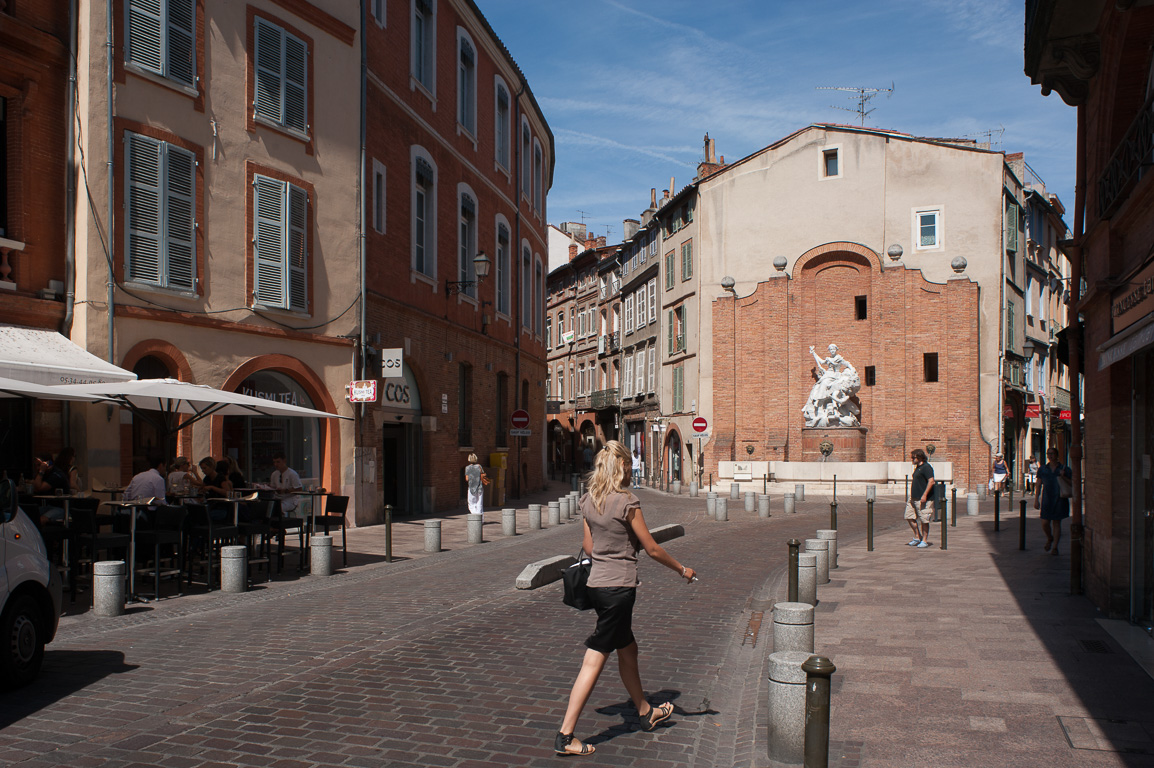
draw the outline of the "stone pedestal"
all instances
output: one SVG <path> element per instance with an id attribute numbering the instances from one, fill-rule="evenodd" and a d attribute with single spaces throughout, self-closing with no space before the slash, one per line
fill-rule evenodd
<path id="1" fill-rule="evenodd" d="M 755 511 L 757 495 L 755 491 L 746 491 L 744 497 L 744 512 L 751 513 Z"/>
<path id="2" fill-rule="evenodd" d="M 819 529 L 816 533 L 817 538 L 829 541 L 828 548 L 829 555 L 828 558 L 829 570 L 838 569 L 837 558 L 838 545 L 837 542 L 837 530 L 829 529 Z"/>
<path id="3" fill-rule="evenodd" d="M 467 521 L 467 543 L 472 544 L 478 544 L 483 542 L 483 515 L 469 514 Z"/>
<path id="4" fill-rule="evenodd" d="M 802 427 L 802 461 L 812 462 L 829 461 L 861 462 L 866 460 L 866 440 L 867 428 L 860 427 Z M 820 450 L 821 444 L 827 441 L 833 445 L 832 453 L 826 458 Z"/>

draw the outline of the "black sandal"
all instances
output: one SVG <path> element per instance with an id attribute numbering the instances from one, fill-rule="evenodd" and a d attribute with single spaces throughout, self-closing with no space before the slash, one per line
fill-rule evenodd
<path id="1" fill-rule="evenodd" d="M 674 711 L 674 707 L 671 703 L 667 702 L 657 706 L 651 705 L 651 709 L 649 714 L 645 716 L 640 716 L 644 730 L 648 731 L 652 731 L 657 725 L 671 717 Z"/>
<path id="2" fill-rule="evenodd" d="M 558 731 L 555 738 L 554 747 L 556 754 L 564 756 L 582 756 L 589 755 L 595 752 L 595 748 L 588 744 L 582 743 L 579 751 L 568 750 L 569 745 L 574 741 L 574 733 L 565 734 Z"/>

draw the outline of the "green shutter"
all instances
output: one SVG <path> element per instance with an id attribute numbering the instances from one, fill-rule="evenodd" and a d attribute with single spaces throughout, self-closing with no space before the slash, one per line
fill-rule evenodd
<path id="1" fill-rule="evenodd" d="M 682 245 L 682 279 L 687 280 L 691 278 L 693 270 L 692 263 L 692 241 L 689 241 Z"/>
<path id="2" fill-rule="evenodd" d="M 254 299 L 257 304 L 282 308 L 286 307 L 285 282 L 285 228 L 286 222 L 284 184 L 267 177 L 254 176 Z"/>
<path id="3" fill-rule="evenodd" d="M 674 314 L 673 310 L 668 310 L 668 346 L 669 354 L 672 355 L 674 351 Z"/>
<path id="4" fill-rule="evenodd" d="M 666 289 L 672 289 L 674 285 L 674 270 L 675 268 L 673 250 L 666 254 L 665 262 L 666 276 Z"/>
<path id="5" fill-rule="evenodd" d="M 192 153 L 170 144 L 165 144 L 165 186 L 164 241 L 166 283 L 169 287 L 190 290 L 194 289 L 195 271 L 195 178 L 196 160 Z"/>
<path id="6" fill-rule="evenodd" d="M 127 137 L 127 246 L 126 276 L 128 280 L 161 284 L 162 205 L 162 144 L 156 139 L 129 133 Z"/>

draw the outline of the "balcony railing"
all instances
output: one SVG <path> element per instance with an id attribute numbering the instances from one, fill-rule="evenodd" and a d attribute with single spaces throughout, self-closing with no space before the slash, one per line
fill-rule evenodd
<path id="1" fill-rule="evenodd" d="M 1054 396 L 1053 407 L 1057 407 L 1061 410 L 1070 410 L 1071 406 L 1071 396 L 1069 390 L 1058 387 L 1054 391 Z"/>
<path id="2" fill-rule="evenodd" d="M 1142 177 L 1144 166 L 1150 164 L 1154 155 L 1154 93 L 1147 100 L 1114 153 L 1098 180 L 1097 195 L 1099 218 L 1107 218 L 1123 201 L 1134 183 Z"/>
<path id="3" fill-rule="evenodd" d="M 615 388 L 595 391 L 592 394 L 590 399 L 591 407 L 595 410 L 613 407 L 617 407 L 620 403 L 620 398 L 619 389 Z"/>

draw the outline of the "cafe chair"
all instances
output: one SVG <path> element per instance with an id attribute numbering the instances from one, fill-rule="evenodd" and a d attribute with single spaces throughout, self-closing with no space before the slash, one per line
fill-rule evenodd
<path id="1" fill-rule="evenodd" d="M 186 518 L 185 531 L 187 539 L 188 583 L 192 582 L 192 570 L 195 563 L 194 558 L 200 545 L 204 547 L 205 560 L 200 562 L 206 564 L 206 576 L 205 581 L 207 589 L 211 591 L 214 587 L 214 563 L 220 559 L 219 551 L 221 547 L 235 539 L 239 533 L 237 527 L 228 520 L 215 520 L 206 504 L 191 503 L 184 506 L 188 513 Z M 230 516 L 232 507 L 226 503 Z"/>
<path id="2" fill-rule="evenodd" d="M 131 538 L 127 532 L 104 530 L 107 526 L 104 516 L 98 516 L 99 499 L 74 499 L 70 506 L 70 522 L 68 527 L 70 588 L 71 600 L 75 602 L 81 567 L 86 566 L 91 567 L 98 559 L 99 553 L 120 553 L 121 558 L 126 559 Z"/>
<path id="3" fill-rule="evenodd" d="M 322 525 L 325 535 L 329 534 L 330 527 L 340 526 L 342 537 L 343 564 L 347 567 L 347 538 L 346 534 L 347 522 L 347 510 L 349 497 L 330 494 L 325 497 L 325 505 L 323 513 L 313 515 L 313 523 L 312 528 L 314 535 L 318 524 Z"/>
<path id="4" fill-rule="evenodd" d="M 162 577 L 175 577 L 177 584 L 177 594 L 182 594 L 182 568 L 184 560 L 184 528 L 188 510 L 181 506 L 161 505 L 148 511 L 148 521 L 142 529 L 139 520 L 136 535 L 136 551 L 138 555 L 152 551 L 152 568 L 137 569 L 137 574 L 153 576 L 154 581 L 154 599 L 160 600 L 160 582 Z M 161 569 L 162 548 L 164 548 L 170 561 L 170 567 Z"/>
<path id="5" fill-rule="evenodd" d="M 273 533 L 277 539 L 277 572 L 282 571 L 284 566 L 284 553 L 286 534 L 295 533 L 298 538 L 300 560 L 298 566 L 298 571 L 303 571 L 305 566 L 305 538 L 309 519 L 300 517 L 284 516 L 279 499 L 273 499 L 270 515 L 270 525 Z"/>
<path id="6" fill-rule="evenodd" d="M 242 506 L 240 520 L 237 527 L 247 547 L 247 565 L 250 571 L 253 566 L 264 565 L 267 581 L 271 581 L 271 541 L 273 537 L 271 518 L 275 504 L 275 500 L 261 500 L 255 492 L 251 497 L 246 497 Z"/>

